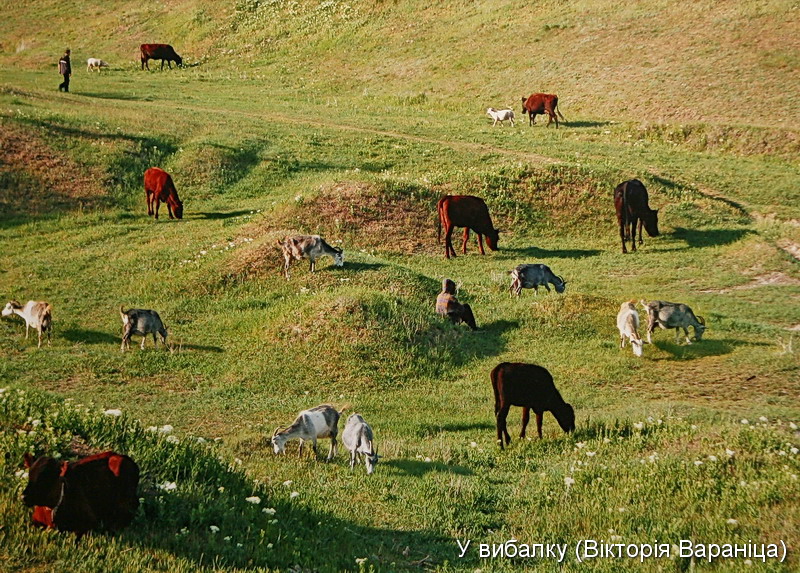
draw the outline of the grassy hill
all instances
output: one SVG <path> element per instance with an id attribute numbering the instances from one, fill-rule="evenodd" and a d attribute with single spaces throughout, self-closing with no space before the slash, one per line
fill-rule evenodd
<path id="1" fill-rule="evenodd" d="M 585 538 L 615 543 L 787 543 L 787 561 L 768 560 L 767 570 L 797 569 L 800 369 L 794 337 L 800 325 L 800 202 L 797 11 L 792 2 L 482 3 L 244 1 L 230 5 L 188 0 L 139 5 L 125 1 L 74 5 L 36 0 L 3 12 L 0 39 L 0 300 L 47 300 L 55 307 L 53 345 L 36 350 L 15 316 L 0 323 L 0 570 L 189 571 L 547 570 L 552 559 L 481 558 L 477 546 L 508 541 L 569 545 L 568 568 L 576 568 L 574 545 Z M 116 537 L 98 534 L 77 545 L 67 536 L 34 530 L 20 501 L 22 453 L 49 451 L 67 457 L 104 448 L 125 450 L 143 465 L 143 508 L 133 526 Z M 496 445 L 489 370 L 505 359 L 546 366 L 577 413 L 577 431 L 567 437 L 546 413 L 544 440 L 515 441 L 502 453 Z M 268 437 L 301 410 L 325 402 L 359 412 L 372 424 L 382 461 L 373 477 L 350 471 L 342 452 L 333 463 L 273 455 Z M 709 323 L 702 342 L 676 344 L 672 332 L 656 331 L 641 360 L 619 347 L 614 318 L 622 300 L 661 299 L 686 302 Z M 501 233 L 500 250 L 480 257 L 473 239 L 467 253 L 447 262 L 437 241 L 434 204 L 445 192 L 484 196 Z M 622 256 L 610 196 L 615 185 L 635 176 L 647 184 L 663 236 L 648 239 L 636 254 Z M 320 233 L 347 253 L 343 269 L 321 260 L 315 275 L 298 263 L 285 281 L 276 241 L 291 232 Z M 557 92 L 567 124 L 492 128 L 484 109 L 518 104 L 523 93 Z M 157 309 L 169 327 L 169 350 L 119 351 L 119 305 Z M 141 173 L 155 164 L 172 173 L 186 210 L 183 221 L 147 219 Z M 694 560 L 671 551 L 671 558 L 593 560 L 590 570 L 741 570 L 743 559 Z M 566 293 L 508 295 L 508 270 L 525 262 L 543 262 L 568 281 Z M 460 300 L 472 304 L 481 331 L 446 324 L 432 313 L 435 297 L 445 277 L 457 281 Z M 171 42 L 187 64 L 183 69 L 140 71 L 137 52 L 140 42 Z M 73 49 L 72 93 L 58 93 L 57 59 L 66 45 Z M 112 69 L 90 75 L 81 64 L 90 56 L 108 60 Z M 513 436 L 519 421 L 516 407 L 509 418 Z M 147 432 L 170 424 L 174 433 Z"/>

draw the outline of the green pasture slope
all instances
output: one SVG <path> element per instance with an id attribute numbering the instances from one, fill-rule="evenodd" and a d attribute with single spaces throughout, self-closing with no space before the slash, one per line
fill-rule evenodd
<path id="1" fill-rule="evenodd" d="M 563 571 L 632 571 L 796 571 L 800 565 L 800 435 L 800 339 L 800 115 L 800 12 L 791 0 L 757 1 L 398 2 L 273 0 L 68 3 L 36 0 L 3 7 L 0 34 L 0 300 L 48 300 L 54 307 L 53 345 L 37 349 L 18 317 L 0 319 L 0 571 L 550 571 L 557 567 L 552 555 L 481 557 L 480 545 L 566 548 Z M 48 452 L 67 457 L 104 448 L 130 453 L 142 466 L 142 508 L 133 525 L 116 536 L 93 534 L 76 544 L 72 536 L 33 529 L 21 501 L 23 452 Z M 496 443 L 489 371 L 505 359 L 545 365 L 578 415 L 575 434 L 565 436 L 546 413 L 543 440 L 519 441 L 519 408 L 508 417 L 514 442 L 502 453 Z M 333 463 L 272 453 L 268 439 L 300 410 L 325 402 L 362 413 L 374 428 L 381 461 L 374 475 L 350 470 L 343 448 Z M 658 331 L 640 359 L 619 346 L 614 320 L 621 301 L 658 298 L 687 303 L 708 322 L 703 341 L 676 345 L 672 332 Z M 484 196 L 501 233 L 500 250 L 479 256 L 473 238 L 467 255 L 446 261 L 436 240 L 434 202 L 445 192 Z M 633 254 L 621 255 L 610 196 L 617 183 L 636 176 L 647 185 L 663 231 Z M 526 124 L 492 128 L 484 109 L 512 105 L 534 90 L 557 93 L 567 122 L 559 130 Z M 320 233 L 347 253 L 343 269 L 323 259 L 313 277 L 303 262 L 284 280 L 276 240 L 291 232 Z M 157 309 L 169 327 L 169 349 L 121 352 L 119 306 Z M 154 164 L 171 171 L 186 209 L 183 221 L 147 218 L 141 173 Z M 568 281 L 567 292 L 509 297 L 507 271 L 524 262 L 544 262 Z M 449 325 L 433 314 L 433 301 L 445 276 L 459 283 L 459 299 L 472 305 L 481 331 Z M 170 42 L 185 59 L 183 69 L 140 71 L 136 51 L 141 42 Z M 574 547 L 584 540 L 659 548 L 659 557 L 603 556 L 578 564 Z M 58 93 L 57 59 L 69 45 L 74 69 L 71 94 Z M 711 543 L 770 553 L 707 560 Z M 87 57 L 103 57 L 111 69 L 86 73 Z M 681 541 L 692 544 L 694 557 L 680 556 Z"/>

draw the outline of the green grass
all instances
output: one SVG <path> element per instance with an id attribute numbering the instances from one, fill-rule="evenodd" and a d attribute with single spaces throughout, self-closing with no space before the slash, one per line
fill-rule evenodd
<path id="1" fill-rule="evenodd" d="M 0 569 L 13 571 L 378 570 L 550 570 L 552 561 L 478 558 L 479 543 L 575 543 L 583 538 L 630 543 L 787 543 L 788 563 L 769 561 L 763 569 L 789 571 L 797 568 L 799 368 L 794 337 L 800 321 L 800 273 L 791 247 L 800 244 L 794 52 L 784 40 L 796 19 L 786 2 L 701 5 L 649 2 L 627 5 L 508 2 L 502 14 L 480 4 L 239 2 L 232 6 L 180 2 L 182 10 L 137 7 L 120 0 L 104 11 L 81 5 L 59 20 L 63 5 L 36 0 L 0 22 L 0 296 L 54 304 L 54 344 L 37 350 L 16 316 L 0 323 Z M 22 453 L 29 451 L 69 454 L 75 442 L 127 452 L 143 466 L 143 508 L 133 526 L 114 537 L 97 533 L 76 545 L 68 535 L 33 530 L 20 500 Z M 547 413 L 544 440 L 515 441 L 502 453 L 496 445 L 489 371 L 504 359 L 542 363 L 577 413 L 577 431 L 566 437 Z M 382 459 L 373 477 L 349 469 L 343 452 L 333 463 L 274 455 L 267 438 L 301 410 L 326 401 L 360 413 L 372 424 Z M 673 332 L 656 331 L 641 360 L 619 347 L 614 318 L 621 301 L 646 298 L 686 302 L 709 323 L 703 342 L 675 344 Z M 473 238 L 468 253 L 447 262 L 436 239 L 434 203 L 445 192 L 484 196 L 501 233 L 500 250 L 480 257 Z M 634 176 L 646 182 L 663 236 L 647 239 L 638 253 L 622 256 L 610 198 L 615 185 Z M 534 90 L 558 91 L 568 123 L 558 130 L 526 125 L 492 129 L 484 108 L 509 103 Z M 157 309 L 169 327 L 170 350 L 119 352 L 119 305 Z M 293 231 L 319 233 L 346 251 L 344 268 L 322 259 L 314 276 L 302 262 L 284 280 L 276 240 Z M 147 219 L 140 177 L 153 164 L 171 172 L 186 208 L 184 221 Z M 508 270 L 522 262 L 544 262 L 569 282 L 566 293 L 508 295 Z M 741 570 L 742 559 L 719 560 L 711 565 L 681 559 L 593 560 L 590 570 Z M 460 300 L 473 305 L 480 332 L 441 322 L 432 309 L 444 277 L 457 280 Z M 137 43 L 168 39 L 191 65 L 181 70 L 140 72 L 134 54 Z M 53 64 L 67 41 L 74 51 L 73 94 L 59 94 Z M 112 61 L 110 73 L 86 74 L 79 63 L 86 55 Z M 174 425 L 173 440 L 145 428 Z M 682 57 L 670 50 L 678 37 L 688 38 Z M 675 105 L 680 91 L 692 92 L 692 105 Z M 109 407 L 123 409 L 122 418 L 101 415 Z M 509 418 L 513 436 L 519 421 L 516 407 Z M 743 41 L 758 27 L 760 44 Z M 461 559 L 458 543 L 474 543 Z M 566 569 L 579 568 L 570 551 Z"/>

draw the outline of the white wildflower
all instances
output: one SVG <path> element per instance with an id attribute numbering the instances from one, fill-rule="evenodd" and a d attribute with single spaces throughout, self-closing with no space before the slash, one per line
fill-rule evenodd
<path id="1" fill-rule="evenodd" d="M 162 490 L 165 491 L 173 491 L 177 489 L 177 486 L 176 482 L 171 482 L 167 481 L 162 484 L 158 484 L 157 487 Z"/>
<path id="2" fill-rule="evenodd" d="M 266 546 L 267 549 L 272 549 L 273 547 L 273 543 L 268 543 Z"/>
<path id="3" fill-rule="evenodd" d="M 638 430 L 642 430 L 644 426 L 645 425 L 641 422 L 637 422 L 633 424 L 633 427 Z"/>
<path id="4" fill-rule="evenodd" d="M 368 559 L 366 557 L 364 558 L 357 558 L 355 559 L 355 563 L 358 565 L 362 565 L 367 562 Z"/>
<path id="5" fill-rule="evenodd" d="M 765 423 L 768 422 L 768 418 L 764 416 L 760 416 L 758 420 Z"/>
<path id="6" fill-rule="evenodd" d="M 735 455 L 735 451 L 731 450 L 726 448 L 725 452 L 728 457 L 732 457 Z"/>
<path id="7" fill-rule="evenodd" d="M 118 409 L 108 409 L 103 412 L 105 415 L 117 417 L 122 415 L 122 411 Z"/>
<path id="8" fill-rule="evenodd" d="M 288 487 L 289 486 L 294 482 L 291 480 L 287 480 L 283 482 L 283 485 Z"/>
<path id="9" fill-rule="evenodd" d="M 749 424 L 749 421 L 747 419 L 743 418 L 740 422 L 741 424 L 745 425 Z"/>
<path id="10" fill-rule="evenodd" d="M 799 429 L 798 428 L 797 424 L 796 424 L 793 422 L 789 422 L 789 425 L 790 429 L 795 430 Z"/>
<path id="11" fill-rule="evenodd" d="M 577 442 L 575 445 L 577 449 L 580 449 L 586 446 L 585 442 Z"/>
<path id="12" fill-rule="evenodd" d="M 568 476 L 564 478 L 564 482 L 566 487 L 569 487 L 575 483 L 575 480 L 571 477 Z"/>
<path id="13" fill-rule="evenodd" d="M 166 438 L 166 442 L 176 444 L 180 442 L 179 438 L 177 436 L 173 435 L 168 435 Z"/>
<path id="14" fill-rule="evenodd" d="M 212 533 L 217 533 L 221 530 L 220 529 L 219 527 L 215 525 L 211 525 L 209 528 Z"/>
<path id="15" fill-rule="evenodd" d="M 790 452 L 793 454 L 797 454 L 800 450 L 798 450 L 798 448 L 793 446 L 792 448 L 791 446 Z"/>
<path id="16" fill-rule="evenodd" d="M 231 536 L 225 536 L 224 539 L 224 541 L 229 542 L 231 541 Z"/>
<path id="17" fill-rule="evenodd" d="M 712 462 L 715 462 L 719 459 L 714 455 L 709 455 L 708 458 L 708 460 Z"/>
<path id="18" fill-rule="evenodd" d="M 730 518 L 725 522 L 729 525 L 738 525 L 738 520 L 737 520 L 733 518 Z"/>
<path id="19" fill-rule="evenodd" d="M 699 460 L 695 460 L 697 461 L 694 461 L 694 465 L 699 467 L 699 466 L 703 465 L 704 462 Z"/>
<path id="20" fill-rule="evenodd" d="M 592 451 L 587 451 L 586 454 L 588 457 L 592 457 L 596 455 L 596 452 Z"/>
<path id="21" fill-rule="evenodd" d="M 470 443 L 470 447 L 474 448 L 477 447 L 477 443 L 473 441 L 471 442 Z"/>
<path id="22" fill-rule="evenodd" d="M 424 462 L 429 463 L 433 462 L 431 461 L 433 460 L 429 457 L 425 457 L 424 460 Z"/>
<path id="23" fill-rule="evenodd" d="M 290 494 L 290 499 L 293 499 L 299 496 L 300 495 L 299 492 L 295 491 L 292 491 Z"/>
<path id="24" fill-rule="evenodd" d="M 167 424 L 158 429 L 159 433 L 167 434 L 171 433 L 174 429 L 172 425 Z"/>
<path id="25" fill-rule="evenodd" d="M 266 507 L 262 509 L 262 512 L 269 515 L 274 515 L 276 512 L 277 511 L 273 508 L 269 507 L 269 508 Z"/>
<path id="26" fill-rule="evenodd" d="M 252 504 L 256 504 L 257 505 L 261 503 L 261 498 L 257 496 L 246 497 L 245 501 Z"/>
<path id="27" fill-rule="evenodd" d="M 219 485 L 218 490 L 219 493 L 223 493 L 225 491 L 225 487 L 224 486 L 220 486 Z"/>

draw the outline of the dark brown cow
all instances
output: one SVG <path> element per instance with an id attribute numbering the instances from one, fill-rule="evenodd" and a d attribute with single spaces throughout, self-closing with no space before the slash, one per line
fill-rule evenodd
<path id="1" fill-rule="evenodd" d="M 647 189 L 637 178 L 624 182 L 617 186 L 614 192 L 614 200 L 617 218 L 622 245 L 622 253 L 627 253 L 626 240 L 630 238 L 632 251 L 636 251 L 635 238 L 636 225 L 638 221 L 639 244 L 643 244 L 642 233 L 642 224 L 650 237 L 655 237 L 659 235 L 658 224 L 658 210 L 649 209 Z"/>
<path id="2" fill-rule="evenodd" d="M 557 128 L 559 124 L 557 115 L 564 121 L 566 121 L 564 117 L 558 109 L 558 96 L 553 94 L 535 93 L 528 97 L 522 97 L 522 101 L 523 107 L 522 114 L 529 113 L 529 125 L 535 124 L 535 116 L 538 114 L 548 114 L 548 120 L 547 127 L 554 120 Z"/>
<path id="3" fill-rule="evenodd" d="M 29 482 L 23 493 L 23 502 L 28 506 L 33 506 L 33 522 L 44 527 L 54 527 L 60 530 L 75 532 L 79 538 L 89 531 L 98 528 L 101 524 L 111 531 L 116 531 L 130 524 L 139 506 L 137 490 L 139 479 L 139 467 L 130 457 L 110 451 L 72 462 L 60 461 L 48 456 L 42 456 L 34 460 L 32 455 L 25 454 L 25 465 L 29 470 Z"/>
<path id="4" fill-rule="evenodd" d="M 452 234 L 455 227 L 464 227 L 462 251 L 465 255 L 470 228 L 477 233 L 479 247 L 481 254 L 485 254 L 483 243 L 483 236 L 487 237 L 486 242 L 491 250 L 496 251 L 500 232 L 494 228 L 486 203 L 479 197 L 464 195 L 446 195 L 440 199 L 437 205 L 438 217 L 438 239 L 441 243 L 441 231 L 443 225 L 445 230 L 445 254 L 448 259 L 456 254 L 452 244 Z"/>
<path id="5" fill-rule="evenodd" d="M 519 406 L 523 408 L 521 438 L 525 438 L 526 430 L 531 410 L 535 411 L 538 436 L 542 439 L 542 420 L 544 412 L 551 411 L 565 433 L 575 430 L 575 415 L 573 407 L 564 401 L 554 384 L 553 379 L 548 370 L 535 364 L 503 362 L 497 365 L 490 374 L 495 397 L 495 413 L 497 424 L 497 438 L 503 450 L 504 442 L 509 445 L 511 440 L 507 430 L 506 419 L 511 406 Z"/>
<path id="6" fill-rule="evenodd" d="M 182 66 L 182 59 L 175 51 L 171 45 L 165 44 L 142 44 L 140 48 L 141 67 L 143 71 L 146 67 L 149 70 L 148 62 L 150 59 L 161 60 L 161 69 L 162 71 L 165 60 L 171 70 L 171 62 L 175 61 L 177 66 Z"/>
<path id="7" fill-rule="evenodd" d="M 183 209 L 183 205 L 179 198 L 175 187 L 171 177 L 167 172 L 157 167 L 147 169 L 144 175 L 144 186 L 145 186 L 148 215 L 153 215 L 157 220 L 159 207 L 161 201 L 165 202 L 167 206 L 170 218 L 182 219 Z"/>

